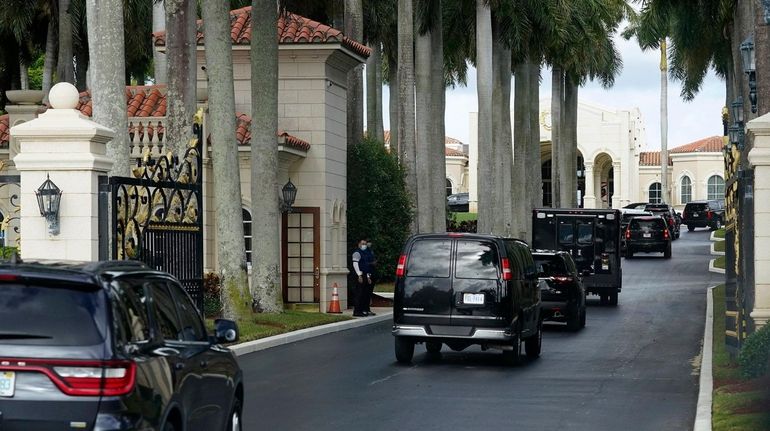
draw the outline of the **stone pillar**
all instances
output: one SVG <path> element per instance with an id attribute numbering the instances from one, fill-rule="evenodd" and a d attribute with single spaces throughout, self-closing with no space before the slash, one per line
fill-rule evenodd
<path id="1" fill-rule="evenodd" d="M 584 208 L 596 208 L 596 204 L 594 170 L 594 163 L 590 161 L 584 161 L 585 171 L 585 189 L 584 204 Z"/>
<path id="2" fill-rule="evenodd" d="M 617 209 L 621 207 L 622 188 L 621 179 L 621 162 L 617 161 L 613 161 L 613 193 L 611 203 L 611 208 Z"/>
<path id="3" fill-rule="evenodd" d="M 78 103 L 78 90 L 70 83 L 59 83 L 52 88 L 49 94 L 49 101 L 52 107 L 36 119 L 13 127 L 10 131 L 11 137 L 19 143 L 20 153 L 13 159 L 21 176 L 21 258 L 29 260 L 66 260 L 89 261 L 98 260 L 98 176 L 108 173 L 114 162 L 106 156 L 106 143 L 113 138 L 114 132 L 90 120 L 75 109 Z M 47 223 L 40 213 L 35 192 L 48 176 L 62 191 L 59 216 L 60 233 L 56 235 L 49 234 Z"/>
<path id="4" fill-rule="evenodd" d="M 750 121 L 747 125 L 748 132 L 747 141 L 753 140 L 754 145 L 748 156 L 749 162 L 754 171 L 754 257 L 755 293 L 754 308 L 750 315 L 758 329 L 766 324 L 770 318 L 770 249 L 767 245 L 770 241 L 770 113 Z"/>

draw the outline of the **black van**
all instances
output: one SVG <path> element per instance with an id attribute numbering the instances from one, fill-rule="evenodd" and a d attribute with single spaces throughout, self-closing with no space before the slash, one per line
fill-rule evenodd
<path id="1" fill-rule="evenodd" d="M 560 250 L 570 252 L 581 275 L 585 276 L 584 283 L 587 293 L 599 295 L 602 304 L 617 305 L 619 293 L 622 287 L 622 273 L 620 253 L 621 237 L 620 225 L 621 221 L 621 212 L 615 209 L 560 209 L 543 208 L 533 210 L 533 248 L 537 250 Z"/>
<path id="2" fill-rule="evenodd" d="M 440 352 L 443 343 L 453 350 L 460 351 L 472 345 L 481 345 L 483 349 L 495 348 L 503 351 L 504 359 L 511 364 L 519 361 L 520 341 L 524 341 L 527 357 L 536 358 L 540 353 L 542 334 L 542 322 L 540 316 L 540 291 L 538 287 L 538 275 L 528 245 L 523 241 L 488 235 L 453 233 L 414 235 L 408 240 L 398 261 L 394 299 L 394 320 L 395 352 L 397 360 L 402 363 L 409 363 L 413 356 L 415 343 L 424 342 L 429 353 Z"/>

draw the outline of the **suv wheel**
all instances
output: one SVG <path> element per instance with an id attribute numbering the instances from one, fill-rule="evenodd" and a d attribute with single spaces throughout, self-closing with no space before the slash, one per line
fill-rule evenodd
<path id="1" fill-rule="evenodd" d="M 425 343 L 426 349 L 428 353 L 430 353 L 435 354 L 440 352 L 442 347 L 442 343 L 440 342 L 430 341 Z"/>
<path id="2" fill-rule="evenodd" d="M 241 404 L 240 400 L 236 398 L 234 404 L 226 430 L 229 431 L 242 431 L 241 412 Z"/>
<path id="3" fill-rule="evenodd" d="M 586 308 L 585 304 L 584 304 L 581 309 L 580 316 L 580 328 L 584 328 L 586 325 Z"/>
<path id="4" fill-rule="evenodd" d="M 578 331 L 581 327 L 581 321 L 583 313 L 582 308 L 578 306 L 571 310 L 569 319 L 567 322 L 567 326 L 568 330 L 574 332 Z"/>
<path id="5" fill-rule="evenodd" d="M 695 229 L 695 227 L 690 225 L 688 225 L 688 230 L 689 232 L 693 232 Z"/>
<path id="6" fill-rule="evenodd" d="M 616 291 L 614 292 L 609 293 L 608 297 L 608 301 L 609 305 L 613 306 L 617 306 L 618 302 L 618 292 Z"/>
<path id="7" fill-rule="evenodd" d="M 403 337 L 395 337 L 395 354 L 396 358 L 399 363 L 407 364 L 411 362 L 413 356 L 414 350 L 414 342 L 410 339 Z"/>
<path id="8" fill-rule="evenodd" d="M 542 320 L 538 322 L 536 334 L 526 339 L 525 340 L 525 348 L 526 356 L 531 359 L 535 359 L 539 357 L 541 352 L 542 340 Z"/>
<path id="9" fill-rule="evenodd" d="M 503 350 L 502 352 L 503 362 L 507 365 L 513 366 L 519 364 L 520 360 L 520 343 L 517 335 L 512 341 L 511 345 L 512 349 L 510 350 Z"/>
<path id="10" fill-rule="evenodd" d="M 634 252 L 630 247 L 627 247 L 626 251 L 625 256 L 626 259 L 630 259 L 633 258 Z"/>
<path id="11" fill-rule="evenodd" d="M 664 258 L 666 259 L 670 259 L 672 255 L 672 249 L 670 243 L 665 250 L 664 253 Z"/>

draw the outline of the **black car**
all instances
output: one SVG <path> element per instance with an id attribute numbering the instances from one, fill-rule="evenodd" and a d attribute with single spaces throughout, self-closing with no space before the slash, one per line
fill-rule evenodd
<path id="1" fill-rule="evenodd" d="M 636 252 L 662 252 L 667 260 L 672 256 L 672 237 L 666 221 L 661 216 L 644 216 L 642 217 L 634 217 L 630 222 L 625 232 L 625 237 L 627 245 L 626 258 L 632 258 Z"/>
<path id="2" fill-rule="evenodd" d="M 232 352 L 218 343 L 237 341 L 237 327 L 233 321 L 219 320 L 216 324 L 216 336 L 209 336 L 202 320 L 192 301 L 176 279 L 165 273 L 154 271 L 139 262 L 114 261 L 80 264 L 0 263 L 0 428 L 4 431 L 40 430 L 240 430 L 243 395 L 242 373 Z"/>
<path id="3" fill-rule="evenodd" d="M 634 203 L 631 203 L 623 207 L 623 209 L 644 210 L 647 205 L 649 205 L 649 202 L 638 202 Z"/>
<path id="4" fill-rule="evenodd" d="M 394 300 L 394 317 L 392 333 L 395 337 L 395 354 L 398 362 L 409 363 L 413 356 L 415 343 L 425 343 L 429 353 L 439 353 L 443 344 L 456 351 L 461 351 L 472 345 L 481 345 L 483 349 L 500 349 L 507 363 L 515 363 L 519 361 L 520 342 L 524 340 L 526 355 L 532 359 L 540 355 L 542 335 L 542 321 L 540 317 L 540 296 L 537 273 L 528 245 L 522 241 L 487 235 L 449 233 L 445 234 L 421 234 L 412 236 L 407 242 L 397 264 Z"/>
<path id="5" fill-rule="evenodd" d="M 458 212 L 469 212 L 469 193 L 458 193 L 447 196 L 447 203 L 451 211 Z"/>
<path id="6" fill-rule="evenodd" d="M 642 210 L 632 209 L 621 209 L 622 216 L 620 226 L 621 232 L 625 232 L 628 225 L 633 217 L 642 216 L 649 216 L 653 215 L 651 212 Z M 621 255 L 625 256 L 626 248 L 626 244 L 625 235 L 621 235 Z"/>
<path id="7" fill-rule="evenodd" d="M 563 251 L 538 251 L 533 251 L 533 257 L 537 266 L 541 292 L 541 313 L 544 320 L 548 320 L 567 323 L 568 330 L 577 331 L 585 326 L 586 320 L 586 294 L 582 279 L 570 254 Z"/>
<path id="8" fill-rule="evenodd" d="M 719 200 L 710 200 L 706 201 L 693 201 L 686 204 L 683 213 L 683 219 L 682 223 L 687 225 L 688 231 L 692 232 L 696 227 L 708 227 L 712 230 L 716 230 L 721 228 L 724 222 L 725 210 L 723 201 Z"/>
<path id="9" fill-rule="evenodd" d="M 649 211 L 654 215 L 662 217 L 666 222 L 673 240 L 679 239 L 680 235 L 681 218 L 677 217 L 676 212 L 669 204 L 649 204 L 645 207 L 645 211 Z"/>

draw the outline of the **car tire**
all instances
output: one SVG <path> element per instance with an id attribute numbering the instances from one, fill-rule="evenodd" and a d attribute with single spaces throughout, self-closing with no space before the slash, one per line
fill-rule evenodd
<path id="1" fill-rule="evenodd" d="M 634 252 L 631 248 L 627 248 L 625 255 L 626 260 L 627 259 L 629 259 L 633 258 Z"/>
<path id="2" fill-rule="evenodd" d="M 695 229 L 695 227 L 693 226 L 689 226 L 688 224 L 688 230 L 689 232 L 693 232 Z"/>
<path id="3" fill-rule="evenodd" d="M 538 321 L 537 330 L 536 334 L 524 340 L 526 356 L 530 359 L 535 359 L 539 357 L 541 352 L 542 342 L 542 321 Z"/>
<path id="4" fill-rule="evenodd" d="M 520 343 L 517 335 L 512 342 L 512 350 L 503 350 L 502 353 L 503 362 L 507 365 L 512 366 L 518 365 L 520 362 Z"/>
<path id="5" fill-rule="evenodd" d="M 666 259 L 670 259 L 672 255 L 672 249 L 670 243 L 667 248 L 664 251 L 664 258 Z"/>
<path id="6" fill-rule="evenodd" d="M 567 328 L 569 331 L 576 332 L 581 328 L 581 324 L 582 312 L 580 307 L 575 307 L 571 312 L 568 320 L 567 321 Z"/>
<path id="7" fill-rule="evenodd" d="M 435 354 L 440 353 L 440 352 L 442 348 L 442 342 L 429 341 L 425 343 L 426 349 L 428 353 Z"/>
<path id="8" fill-rule="evenodd" d="M 617 306 L 618 304 L 618 293 L 616 290 L 615 292 L 611 292 L 608 296 L 608 301 L 609 305 L 613 306 Z"/>
<path id="9" fill-rule="evenodd" d="M 581 309 L 580 316 L 580 328 L 585 328 L 586 324 L 586 316 L 587 310 L 585 305 L 583 305 Z"/>
<path id="10" fill-rule="evenodd" d="M 395 350 L 395 354 L 396 358 L 399 363 L 406 364 L 411 363 L 413 357 L 414 351 L 414 341 L 405 337 L 400 337 L 396 336 L 394 342 Z"/>
<path id="11" fill-rule="evenodd" d="M 242 424 L 241 413 L 242 415 L 241 401 L 237 398 L 235 398 L 233 408 L 231 412 L 226 431 L 242 431 Z"/>
<path id="12" fill-rule="evenodd" d="M 678 228 L 677 232 L 676 230 L 675 239 L 679 239 L 680 237 L 681 232 Z"/>

